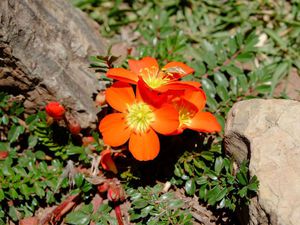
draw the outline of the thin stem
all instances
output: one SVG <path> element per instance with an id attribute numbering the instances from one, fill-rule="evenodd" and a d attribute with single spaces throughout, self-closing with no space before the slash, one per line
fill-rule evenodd
<path id="1" fill-rule="evenodd" d="M 122 217 L 121 209 L 119 204 L 115 204 L 114 208 L 117 220 L 119 225 L 124 225 Z"/>

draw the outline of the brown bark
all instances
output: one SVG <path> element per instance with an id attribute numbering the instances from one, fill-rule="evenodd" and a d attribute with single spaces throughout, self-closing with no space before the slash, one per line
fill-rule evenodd
<path id="1" fill-rule="evenodd" d="M 99 90 L 105 88 L 96 78 L 93 71 L 89 69 L 88 55 L 106 54 L 106 44 L 97 31 L 97 25 L 86 17 L 83 13 L 76 9 L 66 0 L 0 0 L 0 91 L 7 91 L 14 94 L 20 94 L 24 95 L 26 99 L 25 106 L 29 111 L 45 105 L 47 101 L 54 100 L 60 101 L 71 110 L 72 114 L 77 118 L 82 127 L 86 127 L 96 120 L 96 109 L 92 97 Z"/>

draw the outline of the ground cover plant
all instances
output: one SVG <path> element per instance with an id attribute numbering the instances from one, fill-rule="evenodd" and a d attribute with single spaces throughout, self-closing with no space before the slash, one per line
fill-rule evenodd
<path id="1" fill-rule="evenodd" d="M 0 99 L 0 224 L 15 223 L 25 218 L 31 222 L 39 219 L 40 223 L 71 224 L 234 224 L 236 214 L 243 205 L 247 204 L 258 189 L 259 184 L 255 176 L 249 178 L 247 161 L 238 167 L 230 156 L 225 154 L 222 143 L 226 115 L 235 102 L 251 98 L 289 97 L 285 91 L 276 94 L 276 86 L 282 82 L 286 88 L 292 71 L 299 71 L 300 1 L 222 1 L 169 1 L 118 1 L 72 0 L 73 4 L 87 13 L 100 24 L 101 34 L 109 39 L 112 45 L 106 56 L 91 56 L 91 64 L 99 81 L 107 83 L 107 89 L 100 92 L 95 99 L 99 109 L 99 129 L 94 130 L 88 129 L 83 130 L 60 101 L 47 103 L 37 114 L 28 115 L 24 112 L 23 99 L 1 92 Z M 114 120 L 118 129 L 127 121 L 132 131 L 125 130 L 122 134 L 114 132 Z M 114 49 L 121 41 L 124 50 L 121 56 Z M 151 129 L 150 136 L 132 135 L 132 133 L 143 133 Z M 163 115 L 158 124 L 154 121 L 159 115 Z M 143 100 L 141 104 L 136 104 L 135 97 Z"/>

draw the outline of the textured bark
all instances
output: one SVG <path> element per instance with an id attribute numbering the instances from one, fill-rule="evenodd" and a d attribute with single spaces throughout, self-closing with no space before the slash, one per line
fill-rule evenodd
<path id="1" fill-rule="evenodd" d="M 61 101 L 72 113 L 78 120 L 82 127 L 86 127 L 96 120 L 96 108 L 92 99 L 92 95 L 104 87 L 96 78 L 92 70 L 89 69 L 89 63 L 87 59 L 89 55 L 105 54 L 106 50 L 106 44 L 97 31 L 97 25 L 86 17 L 83 13 L 76 9 L 66 0 L 0 0 L 0 90 L 4 90 L 14 94 L 23 94 L 26 98 L 25 107 L 30 111 L 37 109 L 37 106 L 44 106 L 47 101 L 54 100 Z"/>

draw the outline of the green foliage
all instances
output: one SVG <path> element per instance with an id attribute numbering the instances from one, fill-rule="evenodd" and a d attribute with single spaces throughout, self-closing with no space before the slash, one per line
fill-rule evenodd
<path id="1" fill-rule="evenodd" d="M 118 224 L 115 218 L 111 217 L 109 213 L 110 213 L 112 209 L 107 203 L 103 203 L 94 213 L 93 206 L 92 204 L 85 205 L 87 204 L 82 205 L 78 210 L 72 212 L 67 215 L 65 221 L 67 224 L 78 225 L 86 225 L 90 224 L 91 221 L 95 222 L 98 225 L 116 225 Z"/>
<path id="2" fill-rule="evenodd" d="M 127 190 L 131 203 L 131 209 L 129 210 L 131 221 L 133 221 L 137 224 L 148 224 L 150 225 L 159 224 L 163 225 L 168 224 L 192 224 L 192 217 L 190 213 L 185 209 L 185 204 L 182 199 L 177 199 L 174 192 L 163 193 L 162 189 L 163 189 L 162 185 L 156 185 L 153 187 L 148 186 L 144 188 L 140 187 L 137 189 L 130 188 Z"/>
<path id="3" fill-rule="evenodd" d="M 88 149 L 73 145 L 68 133 L 67 136 L 68 144 L 62 145 L 53 139 L 54 127 L 48 126 L 45 120 L 45 114 L 41 112 L 37 114 L 31 115 L 25 118 L 24 110 L 21 104 L 14 101 L 10 96 L 5 93 L 0 93 L 0 120 L 2 124 L 0 131 L 0 151 L 4 151 L 8 153 L 7 157 L 0 161 L 0 206 L 0 222 L 5 221 L 8 216 L 12 221 L 19 221 L 22 217 L 32 216 L 38 207 L 61 203 L 60 202 L 62 198 L 72 187 L 74 191 L 84 192 L 89 192 L 92 188 L 91 184 L 86 181 L 81 174 L 75 174 L 74 177 L 70 176 L 74 171 L 73 165 L 72 161 L 64 161 L 60 159 L 70 159 L 76 155 L 81 162 L 86 162 Z M 56 157 L 52 159 L 52 153 Z"/>
<path id="4" fill-rule="evenodd" d="M 233 211 L 237 208 L 236 207 L 249 202 L 249 200 L 256 192 L 258 188 L 258 181 L 255 175 L 249 180 L 247 161 L 241 164 L 239 169 L 235 169 L 233 161 L 230 158 L 222 156 L 219 145 L 215 145 L 208 151 L 202 151 L 198 153 L 194 152 L 186 152 L 179 160 L 175 166 L 174 174 L 175 176 L 171 181 L 176 185 L 183 185 L 187 195 L 197 195 L 202 200 L 211 206 L 215 206 L 218 208 L 227 208 Z"/>

